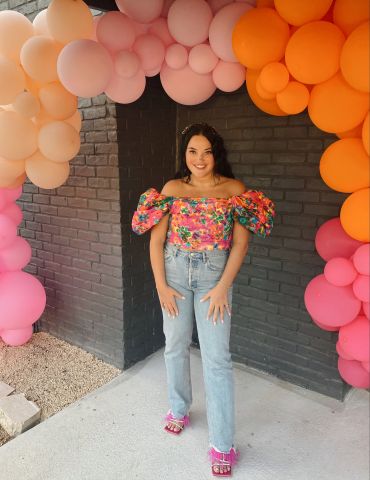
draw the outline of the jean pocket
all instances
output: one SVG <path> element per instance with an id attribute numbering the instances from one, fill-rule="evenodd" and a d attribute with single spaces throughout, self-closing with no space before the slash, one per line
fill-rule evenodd
<path id="1" fill-rule="evenodd" d="M 207 260 L 207 266 L 209 270 L 217 272 L 222 272 L 225 268 L 227 261 L 228 257 L 229 256 L 225 255 L 224 256 L 220 255 L 220 256 L 209 257 Z"/>
<path id="2" fill-rule="evenodd" d="M 167 265 L 168 264 L 173 260 L 173 254 L 167 250 L 165 248 L 164 253 L 164 261 Z"/>

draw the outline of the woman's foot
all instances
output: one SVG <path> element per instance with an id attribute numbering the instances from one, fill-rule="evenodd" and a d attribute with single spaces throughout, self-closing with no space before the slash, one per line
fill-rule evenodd
<path id="1" fill-rule="evenodd" d="M 181 418 L 175 418 L 172 414 L 170 410 L 166 416 L 167 424 L 164 429 L 166 431 L 173 434 L 177 435 L 181 433 L 185 426 L 189 425 L 190 421 L 188 414 Z"/>
<path id="2" fill-rule="evenodd" d="M 220 452 L 216 450 L 212 447 L 209 452 L 211 463 L 211 471 L 214 476 L 221 476 L 225 477 L 227 476 L 231 476 L 232 472 L 232 466 L 236 463 L 238 455 L 234 448 L 230 449 L 229 453 Z"/>

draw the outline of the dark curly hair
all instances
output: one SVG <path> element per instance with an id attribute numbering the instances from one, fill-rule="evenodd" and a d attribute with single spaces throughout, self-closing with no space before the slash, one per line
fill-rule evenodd
<path id="1" fill-rule="evenodd" d="M 175 179 L 184 178 L 187 183 L 189 182 L 191 173 L 186 164 L 186 149 L 191 138 L 195 135 L 201 135 L 207 138 L 210 143 L 215 162 L 214 171 L 215 174 L 224 176 L 228 178 L 235 178 L 230 164 L 227 159 L 227 153 L 225 148 L 223 139 L 217 131 L 211 126 L 206 123 L 195 123 L 186 127 L 181 133 L 181 140 L 179 153 L 180 159 L 180 166 L 174 177 Z"/>

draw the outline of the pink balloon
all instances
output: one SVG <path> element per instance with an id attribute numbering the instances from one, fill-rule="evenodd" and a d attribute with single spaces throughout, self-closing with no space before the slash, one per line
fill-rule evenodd
<path id="1" fill-rule="evenodd" d="M 127 16 L 120 12 L 116 11 L 110 11 L 103 15 L 97 25 L 97 39 L 109 52 L 114 53 L 123 50 L 129 50 L 132 46 L 135 40 L 135 30 L 131 21 Z"/>
<path id="2" fill-rule="evenodd" d="M 356 250 L 359 246 L 363 245 L 363 243 L 352 238 L 346 233 L 341 225 L 339 217 L 337 217 L 327 221 L 321 225 L 316 234 L 315 243 L 316 249 L 321 258 L 327 261 L 335 257 L 342 257 L 349 258 Z"/>
<path id="3" fill-rule="evenodd" d="M 366 317 L 370 320 L 370 306 L 369 302 L 363 302 L 362 304 L 362 308 L 364 313 Z"/>
<path id="4" fill-rule="evenodd" d="M 44 310 L 46 303 L 46 298 L 45 291 L 39 280 L 28 273 L 21 271 L 15 272 L 0 273 L 0 309 L 1 313 L 0 324 L 0 330 L 22 328 L 28 326 L 38 320 Z"/>
<path id="5" fill-rule="evenodd" d="M 12 346 L 19 346 L 25 344 L 31 338 L 33 333 L 33 328 L 31 324 L 30 326 L 20 329 L 6 330 L 0 331 L 0 335 L 2 338 L 5 344 Z"/>
<path id="6" fill-rule="evenodd" d="M 160 16 L 163 7 L 164 1 L 162 0 L 116 0 L 116 3 L 120 11 L 126 14 L 131 18 L 138 22 L 143 23 L 150 23 Z"/>
<path id="7" fill-rule="evenodd" d="M 219 60 L 211 48 L 208 44 L 200 44 L 193 47 L 190 51 L 188 60 L 190 68 L 195 72 L 200 74 L 204 74 L 212 72 Z"/>
<path id="8" fill-rule="evenodd" d="M 370 372 L 370 362 L 361 362 L 361 364 L 366 371 L 369 372 Z"/>
<path id="9" fill-rule="evenodd" d="M 311 317 L 313 322 L 322 329 L 326 331 L 339 331 L 340 326 L 331 326 L 325 325 L 319 322 L 315 319 Z"/>
<path id="10" fill-rule="evenodd" d="M 156 69 L 162 65 L 165 55 L 165 48 L 161 40 L 156 36 L 152 34 L 146 34 L 138 37 L 135 42 L 133 46 L 133 50 L 138 56 L 141 62 L 141 66 L 143 70 L 151 70 Z"/>
<path id="11" fill-rule="evenodd" d="M 165 18 L 159 17 L 161 18 L 156 19 L 150 26 L 148 30 L 148 33 L 155 35 L 161 40 L 165 47 L 167 47 L 175 42 L 169 31 L 167 22 Z"/>
<path id="12" fill-rule="evenodd" d="M 14 242 L 17 234 L 17 228 L 15 222 L 6 215 L 0 212 L 0 250 L 9 246 Z M 1 313 L 1 308 L 0 311 Z"/>
<path id="13" fill-rule="evenodd" d="M 306 288 L 304 298 L 306 307 L 310 315 L 316 320 L 325 325 L 332 326 L 342 326 L 352 321 L 358 314 L 361 308 L 361 303 L 354 295 L 351 286 L 338 287 L 331 284 L 327 281 L 324 275 L 319 275 L 310 281 Z"/>
<path id="14" fill-rule="evenodd" d="M 369 361 L 370 357 L 370 321 L 364 316 L 360 315 L 352 322 L 340 328 L 339 333 L 338 340 L 344 351 L 352 358 L 359 361 Z"/>
<path id="15" fill-rule="evenodd" d="M 353 291 L 356 297 L 363 302 L 368 303 L 370 302 L 370 277 L 367 275 L 358 275 L 352 286 L 353 287 Z"/>
<path id="16" fill-rule="evenodd" d="M 102 93 L 107 86 L 112 76 L 114 68 L 112 59 L 107 50 L 100 44 L 91 40 L 84 39 L 73 41 L 65 46 L 58 57 L 57 68 L 60 80 L 66 89 L 75 95 L 88 98 L 96 96 Z"/>
<path id="17" fill-rule="evenodd" d="M 214 14 L 220 10 L 227 5 L 234 2 L 232 1 L 234 0 L 208 0 L 208 4 L 209 4 L 213 13 Z"/>
<path id="18" fill-rule="evenodd" d="M 209 33 L 209 42 L 216 55 L 221 59 L 227 62 L 238 62 L 238 61 L 233 51 L 232 44 L 232 34 L 235 26 L 239 18 L 245 13 L 253 7 L 247 3 L 232 3 L 223 7 L 215 16 L 210 24 Z"/>
<path id="19" fill-rule="evenodd" d="M 191 47 L 204 42 L 208 39 L 209 29 L 213 16 L 212 11 L 210 7 L 205 0 L 176 0 L 169 9 L 168 16 L 168 24 L 169 30 L 173 38 L 179 43 Z"/>
<path id="20" fill-rule="evenodd" d="M 16 225 L 18 227 L 22 221 L 23 217 L 23 215 L 22 211 L 20 207 L 14 203 L 9 203 L 11 204 L 6 205 L 1 212 L 3 214 L 8 216 Z"/>
<path id="21" fill-rule="evenodd" d="M 343 358 L 339 357 L 338 360 L 338 369 L 341 376 L 346 382 L 354 387 L 359 388 L 369 388 L 370 384 L 370 377 L 369 372 L 365 370 L 361 363 L 355 360 L 347 360 Z"/>
<path id="22" fill-rule="evenodd" d="M 186 66 L 188 59 L 188 52 L 186 48 L 181 44 L 175 43 L 167 48 L 165 56 L 165 60 L 167 64 L 171 69 L 176 70 L 184 68 Z"/>
<path id="23" fill-rule="evenodd" d="M 0 250 L 0 273 L 21 270 L 30 262 L 32 254 L 31 248 L 28 242 L 24 239 L 20 237 L 16 237 L 13 243 L 9 246 Z"/>
<path id="24" fill-rule="evenodd" d="M 150 70 L 145 70 L 144 72 L 146 77 L 153 77 L 159 74 L 161 69 L 159 66 L 158 68 Z"/>
<path id="25" fill-rule="evenodd" d="M 214 82 L 217 88 L 222 91 L 227 92 L 231 92 L 237 90 L 245 82 L 246 76 L 246 70 L 244 66 L 238 63 L 230 62 L 225 62 L 222 60 L 220 60 L 215 68 L 212 73 Z"/>
<path id="26" fill-rule="evenodd" d="M 171 69 L 168 65 L 164 64 L 162 67 L 160 76 L 162 85 L 168 96 L 178 103 L 186 105 L 195 105 L 203 102 L 212 96 L 216 88 L 211 74 L 200 75 L 192 71 L 190 67 L 187 64 L 184 68 L 177 70 Z"/>
<path id="27" fill-rule="evenodd" d="M 0 189 L 0 192 L 1 190 L 4 197 L 6 203 L 10 203 L 15 201 L 21 197 L 22 193 L 22 186 L 20 186 L 14 189 Z"/>
<path id="28" fill-rule="evenodd" d="M 118 75 L 124 78 L 130 78 L 137 74 L 140 68 L 140 60 L 137 54 L 133 52 L 124 50 L 119 52 L 115 55 L 114 61 L 115 70 Z"/>
<path id="29" fill-rule="evenodd" d="M 369 243 L 361 246 L 355 251 L 353 258 L 353 262 L 356 269 L 360 274 L 365 275 L 370 275 L 370 245 Z"/>
<path id="30" fill-rule="evenodd" d="M 340 286 L 350 285 L 354 281 L 357 276 L 357 272 L 353 265 L 352 261 L 342 257 L 337 257 L 329 260 L 326 265 L 324 269 L 324 274 L 328 282 L 333 285 Z"/>
<path id="31" fill-rule="evenodd" d="M 164 3 L 161 14 L 161 17 L 167 17 L 169 9 L 174 2 L 176 0 L 164 0 Z"/>
<path id="32" fill-rule="evenodd" d="M 132 20 L 132 23 L 135 30 L 135 33 L 136 37 L 148 33 L 149 27 L 150 29 L 150 24 L 139 23 Z"/>
<path id="33" fill-rule="evenodd" d="M 116 102 L 124 104 L 131 103 L 135 101 L 140 98 L 143 93 L 145 89 L 146 84 L 146 80 L 145 75 L 142 69 L 140 69 L 133 77 L 129 78 L 124 78 L 114 74 L 104 93 L 112 100 Z"/>
<path id="34" fill-rule="evenodd" d="M 347 360 L 354 360 L 353 357 L 352 357 L 346 353 L 340 344 L 339 341 L 337 341 L 336 346 L 336 350 L 339 356 Z"/>

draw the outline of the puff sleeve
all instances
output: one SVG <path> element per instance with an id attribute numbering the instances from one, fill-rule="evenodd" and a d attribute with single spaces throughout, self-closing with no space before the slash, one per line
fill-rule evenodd
<path id="1" fill-rule="evenodd" d="M 160 194 L 155 188 L 150 188 L 140 196 L 138 205 L 132 219 L 132 228 L 135 233 L 139 235 L 143 234 L 159 222 L 170 210 L 174 198 Z"/>
<path id="2" fill-rule="evenodd" d="M 233 219 L 255 234 L 264 237 L 268 236 L 271 232 L 273 225 L 273 218 L 275 214 L 275 209 L 274 204 L 263 192 L 254 190 L 248 190 L 242 194 L 231 197 L 231 201 L 233 210 Z"/>

